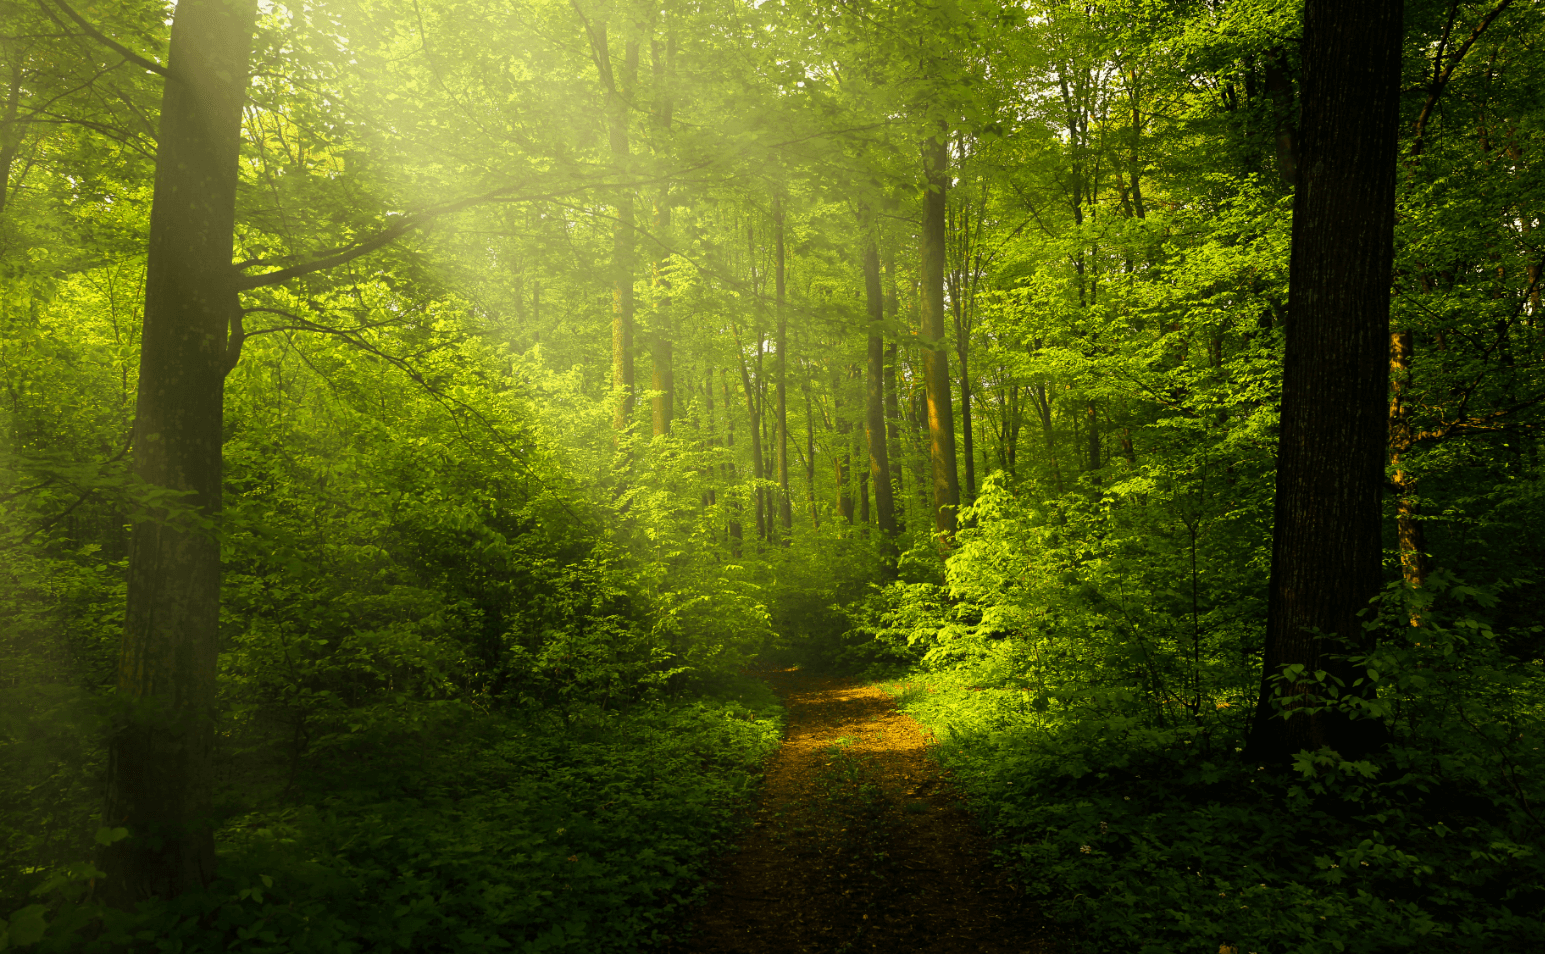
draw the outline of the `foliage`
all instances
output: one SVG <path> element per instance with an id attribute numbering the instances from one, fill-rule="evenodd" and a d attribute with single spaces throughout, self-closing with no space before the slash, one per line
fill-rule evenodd
<path id="1" fill-rule="evenodd" d="M 244 346 L 225 384 L 223 566 L 219 669 L 220 879 L 208 891 L 122 915 L 93 907 L 94 851 L 121 832 L 97 818 L 133 524 L 181 505 L 130 472 L 161 76 L 172 19 L 159 1 L 73 6 L 115 49 L 47 3 L 0 0 L 0 898 L 8 945 L 231 950 L 648 946 L 666 935 L 776 732 L 775 709 L 735 675 L 763 661 L 896 676 L 910 709 L 939 733 L 1032 895 L 1097 948 L 1291 950 L 1538 947 L 1541 595 L 1542 480 L 1542 50 L 1534 6 L 1411 0 L 1407 20 L 1394 320 L 1414 354 L 1393 372 L 1386 598 L 1365 664 L 1376 696 L 1318 677 L 1318 700 L 1387 725 L 1395 742 L 1367 764 L 1306 751 L 1296 776 L 1267 777 L 1238 754 L 1260 688 L 1293 194 L 1277 152 L 1296 116 L 1298 6 L 1259 0 L 928 5 L 530 0 L 262 3 L 239 156 L 236 271 L 250 279 L 333 263 L 241 292 Z M 939 136 L 948 150 L 945 342 L 919 336 L 923 139 Z M 962 496 L 958 536 L 935 537 L 926 364 L 947 365 Z M 870 467 L 868 358 L 881 348 L 888 475 Z M 880 320 L 871 321 L 863 263 L 870 241 L 882 263 Z M 875 480 L 892 484 L 901 533 L 880 533 Z"/>
<path id="2" fill-rule="evenodd" d="M 1037 686 L 1042 669 L 972 668 L 946 662 L 893 685 L 907 711 L 939 734 L 941 758 L 955 770 L 999 841 L 999 856 L 1048 914 L 1073 926 L 1089 950 L 1179 951 L 1220 944 L 1246 950 L 1343 951 L 1530 949 L 1545 939 L 1545 869 L 1540 856 L 1539 779 L 1545 766 L 1545 712 L 1539 707 L 1541 663 L 1507 656 L 1508 635 L 1493 631 L 1486 612 L 1496 606 L 1496 594 L 1440 577 L 1418 593 L 1392 588 L 1383 621 L 1397 634 L 1416 601 L 1423 622 L 1367 659 L 1378 690 L 1375 713 L 1393 731 L 1392 745 L 1369 761 L 1348 762 L 1330 749 L 1299 754 L 1295 774 L 1280 777 L 1236 758 L 1246 728 L 1235 706 L 1219 701 L 1216 714 L 1159 725 L 1133 703 L 1133 690 Z M 1064 656 L 1064 673 L 1081 665 Z"/>
<path id="3" fill-rule="evenodd" d="M 781 711 L 764 690 L 741 685 L 725 697 L 691 702 L 657 700 L 623 713 L 593 709 L 567 718 L 539 707 L 496 716 L 453 705 L 420 714 L 414 729 L 379 726 L 330 749 L 297 780 L 298 804 L 233 817 L 222 829 L 221 876 L 205 893 L 141 905 L 131 915 L 83 902 L 69 885 L 91 872 L 62 869 L 33 889 L 48 927 L 33 951 L 360 951 L 397 949 L 461 951 L 626 950 L 673 935 L 682 905 L 691 902 L 706 854 L 741 826 L 735 811 L 754 790 L 762 758 L 781 737 Z"/>

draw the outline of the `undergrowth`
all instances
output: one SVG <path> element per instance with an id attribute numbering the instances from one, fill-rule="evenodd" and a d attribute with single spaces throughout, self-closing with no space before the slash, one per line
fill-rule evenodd
<path id="1" fill-rule="evenodd" d="M 1404 741 L 1373 761 L 1349 764 L 1328 750 L 1300 755 L 1296 772 L 1281 776 L 1240 760 L 1241 735 L 1182 726 L 1147 730 L 1112 706 L 1109 716 L 1059 724 L 1034 708 L 1036 696 L 1015 680 L 960 669 L 922 673 L 891 686 L 904 710 L 939 735 L 938 756 L 955 774 L 998 843 L 997 854 L 1045 915 L 1072 930 L 1081 951 L 1128 950 L 1145 954 L 1226 949 L 1266 953 L 1545 950 L 1545 874 L 1536 809 L 1486 784 L 1485 754 Z M 1532 756 L 1522 771 L 1537 789 L 1545 740 L 1535 728 L 1512 743 Z"/>
<path id="2" fill-rule="evenodd" d="M 696 899 L 703 863 L 741 824 L 739 812 L 758 784 L 762 759 L 782 737 L 782 710 L 766 686 L 753 680 L 723 680 L 701 698 L 660 698 L 623 711 L 528 709 L 490 715 L 457 706 L 409 736 L 365 739 L 339 747 L 300 779 L 290 806 L 236 817 L 222 829 L 219 879 L 205 891 L 119 913 L 94 903 L 88 894 L 95 871 L 85 863 L 54 871 L 9 920 L 9 946 L 44 952 L 144 951 L 351 954 L 370 951 L 615 951 L 649 946 L 670 937 L 682 907 Z"/>

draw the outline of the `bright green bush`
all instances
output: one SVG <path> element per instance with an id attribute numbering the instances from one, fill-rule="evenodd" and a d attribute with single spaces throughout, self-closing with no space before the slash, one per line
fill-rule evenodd
<path id="1" fill-rule="evenodd" d="M 1496 595 L 1439 576 L 1417 595 L 1392 589 L 1382 624 L 1392 637 L 1368 661 L 1379 690 L 1372 714 L 1391 727 L 1392 745 L 1368 761 L 1348 763 L 1329 750 L 1301 753 L 1294 773 L 1280 777 L 1239 759 L 1249 709 L 1219 702 L 1214 717 L 1160 724 L 1131 688 L 1042 688 L 982 650 L 968 666 L 950 659 L 924 667 L 894 686 L 905 708 L 940 737 L 939 756 L 954 769 L 998 841 L 998 854 L 1036 904 L 1075 931 L 1084 949 L 1177 952 L 1236 945 L 1243 951 L 1341 952 L 1534 950 L 1545 942 L 1545 867 L 1538 805 L 1545 794 L 1545 668 L 1504 653 L 1517 634 L 1495 634 L 1486 619 Z M 1422 612 L 1421 629 L 1405 623 L 1413 609 Z"/>

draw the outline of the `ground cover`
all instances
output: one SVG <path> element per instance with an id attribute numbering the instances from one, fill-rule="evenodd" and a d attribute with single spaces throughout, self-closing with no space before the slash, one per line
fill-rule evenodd
<path id="1" fill-rule="evenodd" d="M 102 908 L 87 893 L 94 871 L 87 863 L 60 872 L 9 919 L 1 946 L 41 952 L 145 951 L 348 954 L 370 951 L 618 951 L 653 946 L 679 927 L 681 910 L 695 900 L 706 860 L 738 831 L 765 757 L 782 735 L 781 708 L 761 683 L 729 680 L 702 698 L 665 698 L 620 712 L 508 713 L 491 717 L 462 708 L 413 734 L 341 745 L 303 777 L 285 806 L 261 809 L 231 819 L 221 832 L 221 877 L 206 891 L 122 913 Z"/>
<path id="2" fill-rule="evenodd" d="M 1115 719 L 1060 725 L 1041 717 L 1047 703 L 1024 688 L 963 670 L 919 672 L 888 685 L 903 710 L 941 738 L 935 750 L 995 839 L 995 854 L 1032 901 L 1070 932 L 1073 950 L 1161 953 L 1188 951 L 1260 952 L 1527 951 L 1545 949 L 1545 869 L 1539 849 L 1541 830 L 1526 798 L 1511 810 L 1454 751 L 1446 755 L 1447 780 L 1434 773 L 1418 749 L 1399 745 L 1373 763 L 1346 763 L 1333 756 L 1299 761 L 1299 771 L 1283 776 L 1241 762 L 1234 737 L 1181 730 L 1157 732 Z"/>

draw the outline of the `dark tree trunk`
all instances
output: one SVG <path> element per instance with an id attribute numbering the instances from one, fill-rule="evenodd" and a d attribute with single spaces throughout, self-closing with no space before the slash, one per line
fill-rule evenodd
<path id="1" fill-rule="evenodd" d="M 810 390 L 809 373 L 801 378 L 802 394 L 806 411 L 806 434 L 805 467 L 807 482 L 807 499 L 813 528 L 819 528 L 818 504 L 815 487 L 814 430 L 813 410 Z"/>
<path id="2" fill-rule="evenodd" d="M 1041 422 L 1049 462 L 1051 465 L 1054 485 L 1059 496 L 1066 492 L 1057 453 L 1052 408 L 1046 383 L 1043 381 L 1032 386 L 1032 397 L 1035 403 L 1037 415 Z"/>
<path id="3" fill-rule="evenodd" d="M 838 451 L 836 455 L 835 468 L 839 513 L 848 525 L 854 524 L 855 506 L 851 476 L 852 422 L 842 399 L 843 390 L 841 376 L 834 371 L 832 378 L 833 410 L 836 426 Z M 850 366 L 847 375 L 850 380 L 857 375 L 857 368 Z"/>
<path id="4" fill-rule="evenodd" d="M 1407 471 L 1404 461 L 1414 442 L 1408 402 L 1414 353 L 1414 334 L 1406 329 L 1392 334 L 1390 341 L 1390 362 L 1391 378 L 1389 416 L 1389 447 L 1391 482 L 1396 490 L 1396 523 L 1398 548 L 1404 580 L 1414 589 L 1424 586 L 1431 569 L 1425 543 L 1414 477 Z M 1411 623 L 1418 626 L 1420 619 L 1412 617 Z"/>
<path id="5" fill-rule="evenodd" d="M 736 350 L 741 379 L 747 403 L 753 454 L 753 475 L 757 483 L 755 494 L 757 531 L 759 539 L 767 536 L 767 523 L 761 481 L 766 477 L 761 429 L 759 421 L 760 413 L 759 403 L 744 356 L 744 352 L 737 332 L 736 337 Z M 760 348 L 761 340 L 759 334 L 757 343 Z"/>
<path id="6" fill-rule="evenodd" d="M 779 518 L 785 532 L 792 528 L 792 509 L 789 483 L 786 373 L 787 369 L 787 318 L 785 304 L 786 260 L 784 228 L 784 213 L 781 197 L 775 195 L 773 207 L 775 239 L 774 279 L 775 283 L 776 333 L 776 355 L 775 366 L 776 388 L 776 427 L 778 480 L 780 489 Z"/>
<path id="7" fill-rule="evenodd" d="M 726 431 L 725 446 L 729 450 L 728 459 L 724 465 L 726 475 L 730 486 L 737 482 L 736 467 L 734 463 L 734 432 L 731 393 L 728 371 L 724 371 L 721 383 L 726 422 Z M 741 509 L 739 502 L 730 502 L 731 517 L 728 523 L 728 531 L 732 556 L 740 558 L 743 533 L 739 516 Z"/>
<path id="8" fill-rule="evenodd" d="M 105 891 L 116 904 L 175 895 L 208 882 L 214 875 L 212 771 L 221 569 L 215 526 L 221 507 L 223 382 L 240 344 L 239 303 L 232 257 L 241 124 L 257 0 L 183 0 L 176 9 L 160 118 L 158 158 L 149 236 L 144 321 L 134 440 L 134 472 L 148 484 L 182 495 L 176 504 L 132 526 L 126 616 L 115 700 L 120 707 L 108 746 L 105 816 L 108 825 L 128 827 L 131 835 L 104 853 Z"/>
<path id="9" fill-rule="evenodd" d="M 613 424 L 618 431 L 624 430 L 632 420 L 636 391 L 634 363 L 634 247 L 635 213 L 632 192 L 625 190 L 617 195 L 618 218 L 613 231 L 613 359 L 612 384 L 619 397 Z M 640 47 L 636 38 L 626 41 L 622 74 L 613 83 L 604 32 L 596 49 L 598 63 L 604 62 L 603 74 L 608 86 L 608 119 L 610 146 L 613 162 L 624 172 L 629 166 L 628 100 L 636 86 Z"/>
<path id="10" fill-rule="evenodd" d="M 863 263 L 867 308 L 870 329 L 867 341 L 866 406 L 866 433 L 870 464 L 869 472 L 872 483 L 878 526 L 888 539 L 895 536 L 896 528 L 885 414 L 885 342 L 882 334 L 884 310 L 878 247 L 871 234 L 865 248 Z"/>
<path id="11" fill-rule="evenodd" d="M 1101 441 L 1099 428 L 1097 403 L 1093 400 L 1087 400 L 1086 407 L 1088 466 L 1092 475 L 1091 479 L 1095 486 L 1099 484 L 1098 470 L 1103 466 Z"/>
<path id="12" fill-rule="evenodd" d="M 901 422 L 897 376 L 899 359 L 899 346 L 893 339 L 886 349 L 884 385 L 886 436 L 893 499 L 894 529 L 899 534 L 903 528 L 903 515 L 901 509 L 904 494 L 900 428 Z M 899 314 L 899 303 L 896 285 L 894 246 L 888 243 L 885 253 L 884 270 L 886 275 L 885 316 L 894 321 Z"/>
<path id="13" fill-rule="evenodd" d="M 1302 108 L 1291 256 L 1272 565 L 1262 691 L 1246 751 L 1251 760 L 1283 764 L 1298 750 L 1329 746 L 1355 758 L 1378 739 L 1375 723 L 1349 720 L 1335 711 L 1293 715 L 1313 687 L 1303 683 L 1287 686 L 1287 719 L 1270 705 L 1275 676 L 1289 663 L 1327 672 L 1351 686 L 1358 673 L 1348 664 L 1328 657 L 1366 643 L 1360 615 L 1381 586 L 1381 501 L 1388 422 L 1389 303 L 1392 263 L 1402 8 L 1400 0 L 1347 4 L 1332 0 L 1308 0 L 1304 14 Z"/>
<path id="14" fill-rule="evenodd" d="M 923 141 L 923 152 L 927 193 L 925 198 L 922 237 L 922 286 L 920 298 L 920 344 L 923 350 L 933 494 L 932 502 L 936 532 L 951 537 L 956 530 L 959 486 L 945 321 L 944 280 L 946 249 L 946 193 L 948 185 L 948 145 L 942 135 L 938 138 Z"/>
<path id="15" fill-rule="evenodd" d="M 653 279 L 658 291 L 651 338 L 652 358 L 652 388 L 655 393 L 652 405 L 652 432 L 655 437 L 669 434 L 675 416 L 671 285 L 668 274 L 669 257 L 655 260 Z M 671 31 L 664 42 L 652 41 L 652 62 L 657 94 L 654 119 L 663 146 L 671 128 L 673 104 L 671 85 L 674 78 L 675 32 Z M 656 235 L 663 239 L 668 236 L 671 227 L 670 186 L 661 186 L 655 209 L 654 224 Z"/>
<path id="16" fill-rule="evenodd" d="M 0 121 L 0 214 L 4 213 L 10 191 L 10 179 L 11 171 L 23 141 L 22 127 L 17 118 L 23 84 L 23 59 L 19 54 L 13 64 L 7 88 L 4 116 Z"/>

